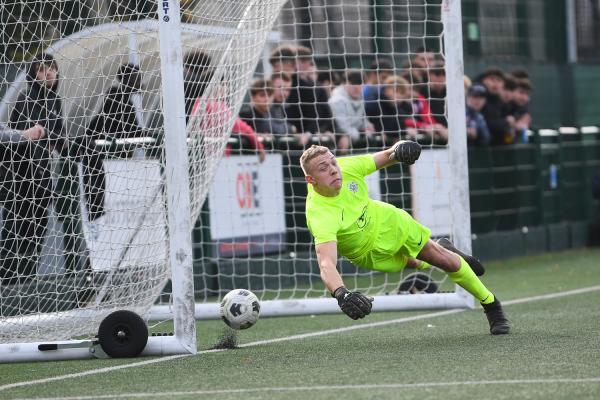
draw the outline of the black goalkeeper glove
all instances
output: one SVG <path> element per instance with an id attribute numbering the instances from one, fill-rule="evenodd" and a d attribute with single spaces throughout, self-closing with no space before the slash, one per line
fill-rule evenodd
<path id="1" fill-rule="evenodd" d="M 402 140 L 395 143 L 392 147 L 392 152 L 390 155 L 390 160 L 395 160 L 402 163 L 409 165 L 414 164 L 419 157 L 421 152 L 421 146 L 417 142 L 405 140 Z"/>
<path id="2" fill-rule="evenodd" d="M 341 309 L 344 313 L 354 320 L 361 318 L 363 318 L 371 312 L 373 299 L 372 297 L 368 297 L 357 291 L 351 292 L 342 286 L 335 290 L 332 296 L 336 298 Z"/>

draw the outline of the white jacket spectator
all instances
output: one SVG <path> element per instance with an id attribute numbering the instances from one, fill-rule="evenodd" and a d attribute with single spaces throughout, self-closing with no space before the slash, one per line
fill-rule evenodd
<path id="1" fill-rule="evenodd" d="M 328 100 L 335 122 L 337 133 L 345 134 L 349 135 L 352 139 L 358 139 L 363 132 L 373 128 L 367 119 L 364 107 L 364 102 L 362 96 L 362 87 L 358 85 L 345 84 L 333 89 L 331 98 Z M 352 97 L 348 90 L 348 86 L 358 86 L 358 97 Z"/>

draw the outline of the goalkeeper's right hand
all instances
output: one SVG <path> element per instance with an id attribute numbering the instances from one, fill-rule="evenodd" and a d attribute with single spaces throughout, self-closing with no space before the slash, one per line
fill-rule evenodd
<path id="1" fill-rule="evenodd" d="M 363 318 L 371 312 L 373 299 L 372 297 L 368 297 L 357 291 L 351 292 L 343 286 L 341 286 L 334 291 L 332 295 L 336 298 L 341 309 L 344 313 L 354 320 L 361 318 Z"/>
<path id="2" fill-rule="evenodd" d="M 421 146 L 417 142 L 405 140 L 397 141 L 391 148 L 391 153 L 389 157 L 390 160 L 395 160 L 402 163 L 409 165 L 414 164 L 419 157 L 421 152 Z"/>

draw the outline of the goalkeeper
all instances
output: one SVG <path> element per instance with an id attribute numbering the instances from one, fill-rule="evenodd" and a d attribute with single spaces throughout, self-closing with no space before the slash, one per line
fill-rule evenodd
<path id="1" fill-rule="evenodd" d="M 499 301 L 483 284 L 476 275 L 483 275 L 483 267 L 474 257 L 466 255 L 455 249 L 449 241 L 438 243 L 430 240 L 430 230 L 417 222 L 405 211 L 388 204 L 370 199 L 364 177 L 380 169 L 398 163 L 412 164 L 418 159 L 421 149 L 416 142 L 400 141 L 390 148 L 373 154 L 336 158 L 326 147 L 313 145 L 302 154 L 300 161 L 308 187 L 306 203 L 306 215 L 308 228 L 314 237 L 321 278 L 328 289 L 337 300 L 342 311 L 353 319 L 363 318 L 370 313 L 373 299 L 357 291 L 352 292 L 346 289 L 339 273 L 336 268 L 338 252 L 359 267 L 385 272 L 398 272 L 407 266 L 422 269 L 433 265 L 445 271 L 451 279 L 470 293 L 482 304 L 492 334 L 505 334 L 509 332 L 510 326 Z"/>

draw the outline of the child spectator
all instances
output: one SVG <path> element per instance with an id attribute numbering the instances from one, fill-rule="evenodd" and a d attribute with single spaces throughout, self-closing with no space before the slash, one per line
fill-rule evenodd
<path id="1" fill-rule="evenodd" d="M 412 107 L 410 99 L 411 93 L 410 85 L 404 78 L 394 75 L 386 79 L 375 94 L 365 99 L 365 110 L 370 122 L 374 125 L 375 131 L 383 133 L 384 145 L 388 146 L 400 139 L 403 133 L 406 133 L 406 125 L 405 120 L 411 118 L 412 112 Z M 412 137 L 416 136 L 416 132 L 412 132 Z"/>
<path id="2" fill-rule="evenodd" d="M 252 84 L 250 88 L 250 97 L 251 103 L 245 105 L 241 110 L 239 115 L 242 120 L 253 128 L 255 132 L 264 138 L 271 138 L 272 134 L 272 128 L 270 110 L 272 102 L 273 89 L 269 80 L 257 79 Z"/>
<path id="3" fill-rule="evenodd" d="M 480 112 L 484 106 L 486 101 L 486 87 L 478 83 L 473 85 L 468 89 L 466 97 L 466 122 L 467 140 L 469 146 L 484 146 L 489 144 L 491 139 L 489 130 L 485 120 Z"/>
<path id="4" fill-rule="evenodd" d="M 285 102 L 289 96 L 290 92 L 292 79 L 290 75 L 284 72 L 272 74 L 270 80 L 273 91 L 272 102 L 270 108 L 271 134 L 278 136 L 284 136 L 296 134 L 296 128 L 287 121 L 287 117 L 285 109 Z"/>

